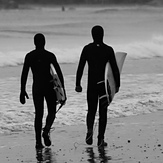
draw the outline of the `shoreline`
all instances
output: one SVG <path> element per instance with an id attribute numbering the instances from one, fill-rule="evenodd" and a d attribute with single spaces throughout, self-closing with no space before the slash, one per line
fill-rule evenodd
<path id="1" fill-rule="evenodd" d="M 163 73 L 163 57 L 157 57 L 159 58 L 141 59 L 140 60 L 134 59 L 130 59 L 126 58 L 122 71 L 122 74 L 159 74 Z M 22 65 L 17 65 L 19 66 L 10 66 L 0 67 L 0 78 L 16 77 L 20 78 L 22 69 Z M 60 66 L 62 71 L 63 75 L 76 75 L 76 71 L 78 66 L 78 63 L 70 63 L 62 64 L 64 63 L 59 63 Z M 85 67 L 84 73 L 87 74 L 87 64 Z"/>

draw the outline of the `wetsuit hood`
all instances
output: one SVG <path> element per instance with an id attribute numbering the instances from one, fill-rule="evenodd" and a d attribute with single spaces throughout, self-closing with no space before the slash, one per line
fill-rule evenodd
<path id="1" fill-rule="evenodd" d="M 44 49 L 45 43 L 45 36 L 43 34 L 39 33 L 37 33 L 34 37 L 34 43 L 36 47 L 36 49 Z"/>
<path id="2" fill-rule="evenodd" d="M 94 42 L 98 44 L 103 43 L 103 41 L 104 31 L 102 27 L 98 25 L 97 25 L 93 27 L 91 33 L 92 31 L 92 37 L 94 41 Z"/>

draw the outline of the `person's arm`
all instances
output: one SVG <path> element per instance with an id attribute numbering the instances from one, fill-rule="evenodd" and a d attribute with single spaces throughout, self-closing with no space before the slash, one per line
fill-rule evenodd
<path id="1" fill-rule="evenodd" d="M 21 77 L 21 87 L 20 98 L 20 102 L 23 104 L 25 104 L 26 100 L 25 101 L 25 97 L 28 99 L 29 98 L 27 93 L 26 90 L 26 85 L 29 69 L 29 65 L 27 59 L 27 55 L 25 58 L 23 67 Z"/>
<path id="2" fill-rule="evenodd" d="M 75 90 L 78 92 L 82 92 L 81 81 L 81 80 L 83 73 L 86 62 L 86 53 L 85 48 L 84 48 L 81 54 L 78 67 L 76 74 L 76 86 Z"/>
<path id="3" fill-rule="evenodd" d="M 64 88 L 65 88 L 64 84 L 64 80 L 62 72 L 60 67 L 55 56 L 54 57 L 52 61 L 52 63 L 60 80 L 63 87 Z"/>
<path id="4" fill-rule="evenodd" d="M 113 74 L 115 80 L 116 86 L 116 92 L 120 91 L 119 90 L 120 84 L 120 75 L 119 68 L 118 68 L 115 56 L 114 50 L 112 48 L 112 52 L 111 55 L 112 53 L 111 57 L 110 62 L 112 68 Z"/>

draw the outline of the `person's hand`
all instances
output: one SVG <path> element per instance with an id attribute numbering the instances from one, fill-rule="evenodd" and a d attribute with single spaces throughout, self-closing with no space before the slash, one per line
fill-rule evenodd
<path id="1" fill-rule="evenodd" d="M 80 86 L 76 86 L 75 91 L 78 92 L 82 92 L 82 87 Z"/>
<path id="2" fill-rule="evenodd" d="M 21 104 L 25 104 L 26 102 L 26 98 L 29 99 L 28 95 L 26 91 L 21 91 L 20 96 L 20 102 Z"/>

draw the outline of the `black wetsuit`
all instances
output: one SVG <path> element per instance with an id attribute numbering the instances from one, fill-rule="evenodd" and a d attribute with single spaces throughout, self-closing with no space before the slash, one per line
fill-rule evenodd
<path id="1" fill-rule="evenodd" d="M 77 71 L 76 78 L 76 86 L 80 86 L 81 79 L 86 61 L 88 64 L 88 77 L 87 98 L 88 107 L 87 120 L 87 126 L 88 130 L 93 130 L 93 128 L 97 107 L 100 88 L 99 88 L 97 83 L 101 81 L 104 81 L 104 74 L 106 63 L 109 61 L 111 65 L 116 84 L 116 87 L 119 88 L 120 86 L 120 77 L 119 72 L 115 58 L 115 55 L 113 49 L 109 46 L 103 43 L 99 44 L 94 43 L 90 43 L 84 47 L 81 55 Z M 106 127 L 107 119 L 107 107 L 103 108 L 99 101 L 99 133 L 98 137 L 99 137 L 104 140 L 104 135 Z"/>
<path id="2" fill-rule="evenodd" d="M 50 64 L 52 63 L 54 66 L 64 88 L 64 82 L 62 73 L 58 63 L 54 54 L 44 49 L 36 49 L 27 54 L 25 58 L 22 74 L 21 81 L 21 92 L 25 91 L 26 83 L 29 70 L 29 68 L 31 68 L 33 76 L 33 85 L 32 89 L 34 106 L 35 106 L 35 123 L 36 141 L 37 143 L 41 143 L 41 138 L 42 122 L 44 110 L 44 98 L 47 102 L 48 114 L 46 119 L 46 123 L 45 128 L 50 129 L 52 125 L 55 118 L 56 108 L 56 95 L 54 91 L 52 81 L 51 83 L 52 77 L 50 73 Z"/>

